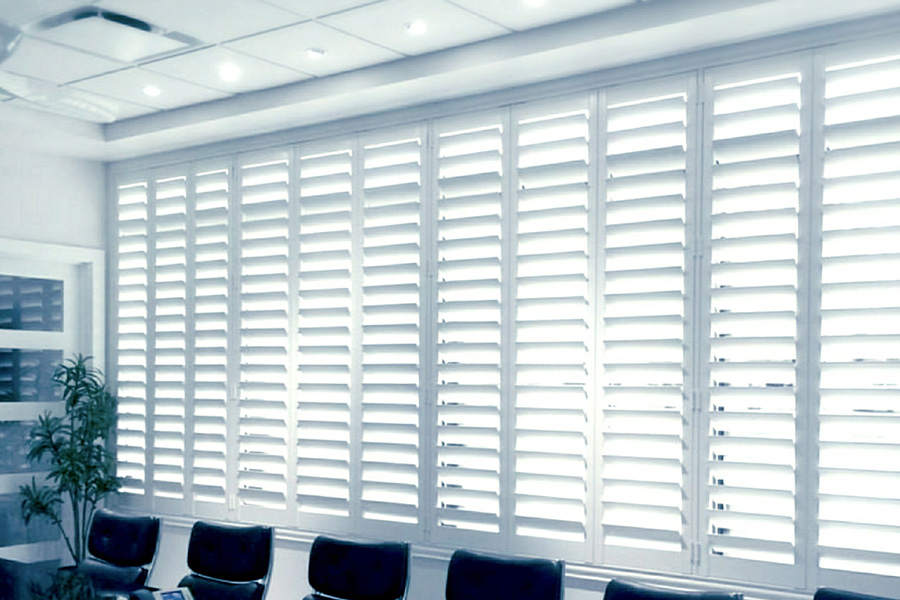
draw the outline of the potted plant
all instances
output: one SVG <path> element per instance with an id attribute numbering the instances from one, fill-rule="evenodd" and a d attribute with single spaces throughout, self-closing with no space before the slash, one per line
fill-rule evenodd
<path id="1" fill-rule="evenodd" d="M 100 501 L 119 490 L 120 482 L 115 473 L 115 455 L 107 445 L 116 420 L 116 399 L 107 389 L 102 372 L 89 365 L 90 358 L 79 354 L 57 366 L 51 379 L 62 388 L 64 416 L 55 416 L 48 411 L 39 417 L 31 432 L 27 457 L 33 462 L 45 464 L 48 469 L 47 482 L 39 486 L 33 477 L 30 485 L 20 486 L 22 515 L 27 524 L 33 517 L 47 519 L 58 528 L 73 561 L 77 565 L 86 557 L 88 533 L 92 517 Z M 52 590 L 80 586 L 79 582 L 68 581 L 72 576 L 71 572 L 55 579 Z M 60 592 L 51 592 L 50 597 L 64 595 Z"/>

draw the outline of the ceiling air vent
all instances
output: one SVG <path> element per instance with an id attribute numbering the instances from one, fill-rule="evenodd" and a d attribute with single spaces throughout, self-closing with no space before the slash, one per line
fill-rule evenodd
<path id="1" fill-rule="evenodd" d="M 37 37 L 126 63 L 138 63 L 187 50 L 200 45 L 200 40 L 184 34 L 166 30 L 138 18 L 92 6 L 86 6 L 44 19 L 28 27 L 27 31 Z"/>

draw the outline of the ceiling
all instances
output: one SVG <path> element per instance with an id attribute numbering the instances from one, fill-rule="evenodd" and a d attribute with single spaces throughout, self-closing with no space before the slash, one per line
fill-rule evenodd
<path id="1" fill-rule="evenodd" d="M 0 23 L 21 34 L 17 45 L 0 65 L 0 128 L 7 130 L 0 144 L 24 144 L 46 150 L 101 160 L 125 158 L 487 92 L 815 26 L 900 11 L 899 0 L 549 0 L 0 0 Z M 11 35 L 0 26 L 0 51 Z"/>

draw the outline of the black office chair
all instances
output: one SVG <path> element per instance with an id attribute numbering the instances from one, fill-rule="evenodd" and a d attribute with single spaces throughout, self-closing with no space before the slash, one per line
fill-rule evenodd
<path id="1" fill-rule="evenodd" d="M 271 527 L 224 525 L 198 521 L 193 526 L 189 542 L 187 563 L 192 573 L 181 579 L 177 587 L 188 587 L 195 600 L 261 600 L 265 593 L 271 569 L 273 536 Z"/>
<path id="2" fill-rule="evenodd" d="M 562 600 L 564 593 L 564 562 L 560 560 L 512 558 L 499 557 L 476 553 L 465 550 L 458 550 L 452 555 L 448 569 L 445 597 L 450 600 Z"/>
<path id="3" fill-rule="evenodd" d="M 405 542 L 382 542 L 366 543 L 341 540 L 319 535 L 313 542 L 310 553 L 308 571 L 308 581 L 314 591 L 303 600 L 400 600 L 405 597 L 409 576 L 409 544 Z"/>
<path id="4" fill-rule="evenodd" d="M 143 588 L 157 551 L 160 523 L 159 518 L 148 516 L 135 516 L 120 514 L 107 509 L 98 509 L 94 514 L 88 536 L 88 550 L 90 555 L 83 560 L 77 569 L 91 580 L 95 592 L 98 597 L 121 595 L 127 595 L 132 592 Z"/>
<path id="5" fill-rule="evenodd" d="M 743 593 L 708 592 L 677 590 L 640 584 L 628 583 L 613 579 L 608 584 L 604 593 L 604 600 L 743 600 Z"/>
<path id="6" fill-rule="evenodd" d="M 865 594 L 841 589 L 833 588 L 823 588 L 816 589 L 814 596 L 814 600 L 891 600 L 887 597 Z"/>

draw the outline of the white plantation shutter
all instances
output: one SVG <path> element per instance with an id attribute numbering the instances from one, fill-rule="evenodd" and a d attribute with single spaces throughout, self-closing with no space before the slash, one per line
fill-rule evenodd
<path id="1" fill-rule="evenodd" d="M 516 180 L 515 373 L 514 448 L 515 456 L 514 489 L 515 534 L 534 539 L 535 548 L 548 553 L 552 539 L 582 548 L 587 537 L 587 487 L 586 440 L 588 389 L 589 324 L 590 320 L 588 261 L 588 155 L 589 121 L 587 96 L 580 99 L 533 106 L 517 111 Z"/>
<path id="2" fill-rule="evenodd" d="M 152 489 L 155 499 L 183 499 L 185 476 L 185 396 L 187 317 L 187 192 L 185 175 L 156 179 L 153 189 L 154 216 L 153 221 L 153 298 L 151 316 L 152 330 L 152 425 Z"/>
<path id="3" fill-rule="evenodd" d="M 462 125 L 451 121 L 439 124 L 437 144 L 438 195 L 437 204 L 437 280 L 436 457 L 436 537 L 447 536 L 455 529 L 497 534 L 500 529 L 501 314 L 501 279 L 503 192 L 503 125 L 498 117 L 469 118 Z"/>
<path id="4" fill-rule="evenodd" d="M 735 558 L 766 563 L 771 582 L 786 582 L 791 570 L 777 570 L 775 566 L 795 564 L 796 375 L 798 323 L 798 218 L 801 171 L 801 81 L 797 65 L 764 67 L 747 74 L 725 70 L 708 77 L 711 85 L 709 157 L 710 243 L 709 419 L 707 435 L 707 530 L 710 573 L 747 576 L 746 566 Z"/>
<path id="5" fill-rule="evenodd" d="M 826 65 L 825 83 L 821 330 L 821 369 L 819 414 L 818 567 L 832 571 L 826 585 L 841 585 L 854 573 L 900 576 L 900 58 L 895 47 L 887 58 L 868 56 L 831 58 Z M 886 589 L 896 589 L 896 580 Z"/>
<path id="6" fill-rule="evenodd" d="M 125 181 L 116 187 L 117 223 L 115 282 L 117 311 L 115 316 L 116 346 L 115 350 L 116 390 L 118 401 L 118 416 L 116 432 L 117 474 L 122 480 L 122 496 L 127 501 L 147 494 L 146 463 L 148 398 L 147 393 L 148 345 L 151 333 L 148 329 L 148 187 L 146 181 Z"/>
<path id="7" fill-rule="evenodd" d="M 422 142 L 416 131 L 411 138 L 397 140 L 396 133 L 388 139 L 366 139 L 363 151 L 364 199 L 363 203 L 362 306 L 361 498 L 363 519 L 416 524 L 419 520 L 419 430 L 420 420 L 419 369 L 421 164 Z"/>
<path id="8" fill-rule="evenodd" d="M 195 269 L 194 280 L 194 384 L 192 424 L 193 440 L 191 487 L 196 510 L 206 515 L 222 513 L 226 500 L 227 451 L 226 446 L 228 386 L 229 336 L 230 295 L 229 290 L 229 229 L 230 169 L 222 164 L 205 164 L 197 166 L 194 178 L 194 203 L 195 237 L 193 251 Z"/>
<path id="9" fill-rule="evenodd" d="M 654 86 L 633 86 L 610 90 L 605 96 L 605 118 L 600 124 L 607 157 L 601 175 L 605 196 L 604 213 L 602 307 L 602 377 L 601 480 L 602 522 L 604 562 L 641 565 L 652 555 L 656 569 L 677 569 L 683 561 L 684 432 L 685 332 L 687 149 L 688 96 L 686 80 L 677 80 Z"/>
<path id="10" fill-rule="evenodd" d="M 350 517 L 350 460 L 352 309 L 352 264 L 353 154 L 346 144 L 333 148 L 301 149 L 299 162 L 300 214 L 296 229 L 299 233 L 299 348 L 297 477 L 295 490 L 299 511 L 316 515 L 314 522 L 321 523 L 322 516 Z"/>
<path id="11" fill-rule="evenodd" d="M 240 156 L 239 177 L 240 211 L 240 361 L 238 496 L 244 518 L 264 518 L 271 521 L 276 511 L 285 509 L 287 500 L 287 473 L 290 323 L 289 314 L 288 238 L 289 234 L 288 207 L 290 167 L 286 152 Z"/>

